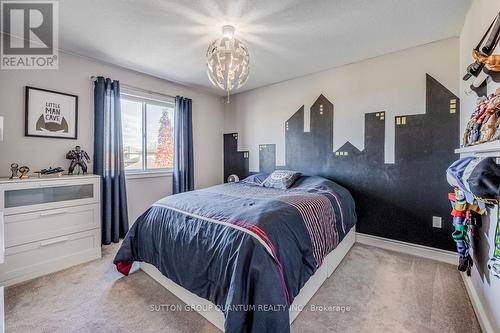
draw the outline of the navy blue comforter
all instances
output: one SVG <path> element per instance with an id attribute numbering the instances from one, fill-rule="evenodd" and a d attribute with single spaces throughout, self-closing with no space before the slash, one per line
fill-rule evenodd
<path id="1" fill-rule="evenodd" d="M 132 261 L 140 261 L 152 264 L 165 276 L 191 292 L 214 303 L 225 313 L 225 332 L 290 332 L 288 306 L 302 287 L 321 264 L 324 257 L 336 247 L 356 222 L 354 201 L 346 189 L 331 181 L 320 177 L 301 177 L 290 189 L 284 190 L 263 187 L 251 179 L 237 183 L 224 184 L 205 189 L 169 196 L 157 202 L 138 219 L 127 234 L 114 261 L 120 271 L 127 275 Z"/>

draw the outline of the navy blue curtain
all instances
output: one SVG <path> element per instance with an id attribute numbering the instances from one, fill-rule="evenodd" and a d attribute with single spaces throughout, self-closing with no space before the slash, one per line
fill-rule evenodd
<path id="1" fill-rule="evenodd" d="M 174 194 L 192 190 L 194 189 L 194 172 L 193 149 L 192 118 L 192 99 L 176 96 L 175 107 L 174 142 L 175 147 L 174 150 L 173 190 Z"/>
<path id="2" fill-rule="evenodd" d="M 98 77 L 94 87 L 94 105 L 95 109 L 94 124 L 94 150 L 93 167 L 94 173 L 101 176 L 101 183 L 102 243 L 106 245 L 112 242 L 117 242 L 126 235 L 129 229 L 128 223 L 127 200 L 123 157 L 121 121 L 120 94 L 120 88 L 119 81 L 114 81 L 108 78 Z"/>

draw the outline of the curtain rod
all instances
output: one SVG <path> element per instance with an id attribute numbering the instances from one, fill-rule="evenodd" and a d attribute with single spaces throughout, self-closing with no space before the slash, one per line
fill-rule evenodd
<path id="1" fill-rule="evenodd" d="M 157 95 L 175 99 L 175 96 L 169 95 L 168 94 L 160 93 L 148 90 L 130 85 L 120 82 L 120 86 L 125 88 L 128 89 L 137 91 L 145 93 L 152 95 Z M 94 82 L 98 79 L 97 78 L 96 76 L 91 76 L 91 81 Z"/>

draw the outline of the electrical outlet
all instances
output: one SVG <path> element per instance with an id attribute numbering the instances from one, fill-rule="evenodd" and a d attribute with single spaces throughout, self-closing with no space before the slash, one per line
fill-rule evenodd
<path id="1" fill-rule="evenodd" d="M 442 218 L 437 216 L 433 216 L 432 219 L 432 224 L 434 228 L 442 228 Z"/>

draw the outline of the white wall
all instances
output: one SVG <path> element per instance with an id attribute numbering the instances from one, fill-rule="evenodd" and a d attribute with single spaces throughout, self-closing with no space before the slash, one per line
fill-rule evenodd
<path id="1" fill-rule="evenodd" d="M 322 92 L 334 105 L 334 151 L 341 147 L 348 140 L 360 150 L 364 150 L 364 114 L 369 112 L 386 111 L 386 144 L 385 159 L 386 163 L 394 163 L 394 116 L 425 113 L 425 74 L 428 73 L 457 95 L 459 91 L 458 58 L 458 37 L 433 43 L 378 57 L 272 85 L 235 95 L 226 110 L 225 125 L 225 132 L 239 132 L 239 150 L 250 150 L 250 171 L 258 170 L 258 145 L 264 143 L 276 143 L 278 165 L 283 165 L 285 161 L 285 139 L 284 122 L 303 105 L 305 106 L 305 127 L 308 132 L 309 120 L 309 108 Z"/>
<path id="2" fill-rule="evenodd" d="M 127 185 L 128 204 L 129 220 L 131 224 L 148 208 L 159 199 L 171 194 L 172 194 L 172 179 L 171 175 L 166 177 L 160 177 L 132 178 L 127 178 L 126 187 Z M 215 183 L 219 183 L 222 181 L 218 181 Z"/>
<path id="3" fill-rule="evenodd" d="M 222 141 L 224 109 L 221 98 L 201 91 L 143 74 L 60 52 L 59 70 L 0 70 L 0 113 L 5 119 L 4 141 L 0 143 L 0 177 L 9 175 L 10 164 L 14 162 L 28 166 L 34 171 L 51 166 L 62 166 L 67 169 L 68 163 L 64 154 L 78 143 L 93 157 L 93 86 L 89 77 L 95 75 L 107 76 L 132 86 L 144 88 L 154 92 L 172 95 L 182 95 L 193 99 L 193 125 L 195 169 L 195 187 L 200 188 L 220 183 L 222 179 Z M 24 89 L 26 85 L 79 95 L 78 140 L 24 137 Z M 171 180 L 169 176 L 155 179 L 131 179 L 127 180 L 131 221 L 140 214 L 153 202 L 171 192 Z"/>
<path id="4" fill-rule="evenodd" d="M 490 212 L 491 221 L 485 223 L 481 229 L 479 237 L 480 241 L 475 244 L 476 249 L 472 252 L 475 260 L 475 265 L 472 270 L 472 275 L 470 281 L 482 305 L 484 312 L 490 323 L 492 332 L 500 332 L 500 279 L 496 278 L 489 273 L 486 265 L 487 258 L 491 256 L 494 245 L 495 230 L 498 213 L 496 210 Z M 464 74 L 466 68 L 473 60 L 471 53 L 483 35 L 496 14 L 500 11 L 500 2 L 497 0 L 474 0 L 468 13 L 460 37 L 460 74 Z M 465 128 L 467 122 L 474 108 L 477 95 L 465 93 L 469 90 L 470 82 L 461 81 L 461 129 Z M 488 87 L 489 93 L 493 92 L 499 85 L 489 84 Z M 497 47 L 495 54 L 500 53 L 500 47 Z M 482 277 L 480 271 L 486 272 L 486 275 Z"/>

